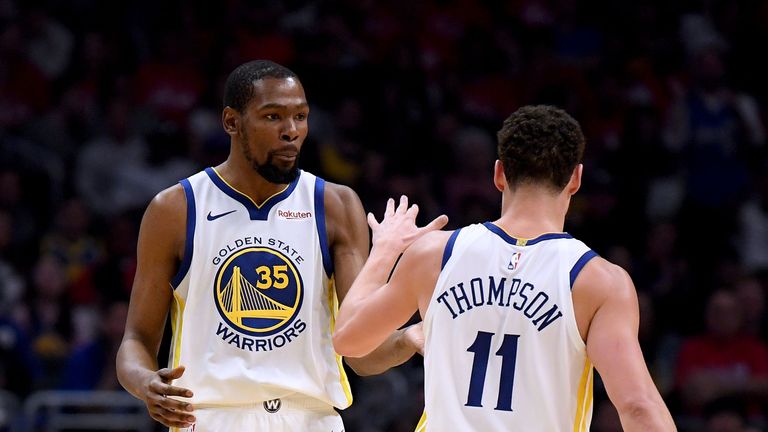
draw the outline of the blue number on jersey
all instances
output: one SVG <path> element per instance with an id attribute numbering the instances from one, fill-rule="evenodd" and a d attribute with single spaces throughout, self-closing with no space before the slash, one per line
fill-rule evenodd
<path id="1" fill-rule="evenodd" d="M 474 357 L 466 406 L 482 407 L 482 398 L 491 345 L 494 333 L 479 331 L 473 343 L 467 348 L 468 352 L 474 353 Z M 502 357 L 502 364 L 496 410 L 512 411 L 512 395 L 514 383 L 514 376 L 519 335 L 505 334 L 501 346 L 495 354 Z"/>

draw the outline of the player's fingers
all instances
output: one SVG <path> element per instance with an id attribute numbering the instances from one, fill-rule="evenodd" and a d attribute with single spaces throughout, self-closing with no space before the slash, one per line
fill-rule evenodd
<path id="1" fill-rule="evenodd" d="M 440 215 L 425 226 L 420 229 L 421 231 L 426 232 L 438 230 L 444 227 L 448 222 L 448 217 L 445 215 Z"/>
<path id="2" fill-rule="evenodd" d="M 419 210 L 419 208 L 417 204 L 414 204 L 407 210 L 406 215 L 414 219 L 417 217 Z"/>
<path id="3" fill-rule="evenodd" d="M 159 395 L 187 397 L 188 398 L 193 396 L 192 391 L 188 389 L 171 385 L 156 380 L 150 384 L 150 390 L 154 393 Z"/>
<path id="4" fill-rule="evenodd" d="M 403 214 L 407 211 L 408 207 L 408 197 L 405 195 L 401 195 L 398 208 L 397 208 L 396 212 L 402 214 Z"/>
<path id="5" fill-rule="evenodd" d="M 161 410 L 154 413 L 153 417 L 165 425 L 171 427 L 180 427 L 182 428 L 190 426 L 196 420 L 194 416 L 186 415 L 166 410 Z"/>
<path id="6" fill-rule="evenodd" d="M 385 217 L 394 214 L 395 208 L 395 203 L 394 199 L 390 198 L 387 201 L 387 203 L 385 213 Z"/>
<path id="7" fill-rule="evenodd" d="M 157 395 L 151 399 L 152 411 L 158 413 L 166 419 L 172 421 L 177 421 L 194 422 L 195 418 L 192 413 L 193 409 L 192 405 L 186 402 L 180 401 L 160 395 Z"/>
<path id="8" fill-rule="evenodd" d="M 185 366 L 179 366 L 173 369 L 169 368 L 164 368 L 157 371 L 157 374 L 165 381 L 176 379 L 182 376 L 185 370 Z"/>
<path id="9" fill-rule="evenodd" d="M 161 392 L 161 394 L 168 396 L 177 396 L 184 397 L 188 398 L 193 396 L 193 392 L 188 389 L 174 386 L 170 385 L 165 385 Z"/>
<path id="10" fill-rule="evenodd" d="M 192 404 L 188 402 L 179 400 L 165 396 L 160 396 L 158 403 L 162 408 L 171 411 L 185 413 L 190 413 L 194 411 L 194 408 Z"/>
<path id="11" fill-rule="evenodd" d="M 367 215 L 367 220 L 369 227 L 373 230 L 374 230 L 378 229 L 379 225 L 380 225 L 373 214 L 369 212 Z"/>

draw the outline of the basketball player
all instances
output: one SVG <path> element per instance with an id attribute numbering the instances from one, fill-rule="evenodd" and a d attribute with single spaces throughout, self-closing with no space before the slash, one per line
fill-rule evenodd
<path id="1" fill-rule="evenodd" d="M 128 391 L 145 402 L 152 418 L 169 427 L 198 431 L 306 431 L 341 432 L 344 426 L 334 407 L 344 409 L 353 401 L 343 366 L 331 343 L 337 306 L 367 258 L 369 241 L 364 212 L 358 196 L 349 188 L 327 182 L 297 167 L 298 159 L 307 132 L 308 104 L 300 81 L 292 71 L 269 61 L 253 61 L 235 68 L 226 82 L 222 123 L 232 142 L 228 160 L 214 168 L 209 168 L 160 193 L 152 200 L 143 218 L 138 243 L 138 263 L 125 334 L 117 358 L 119 381 Z M 349 359 L 349 364 L 360 374 L 379 373 L 410 358 L 419 347 L 420 330 L 397 331 L 366 359 Z M 156 360 L 166 317 L 170 309 L 173 332 L 168 368 L 159 369 Z"/>
<path id="2" fill-rule="evenodd" d="M 633 282 L 624 270 L 599 257 L 583 243 L 562 231 L 569 202 L 581 183 L 584 139 L 578 123 L 561 109 L 545 106 L 523 107 L 507 118 L 498 134 L 498 154 L 493 181 L 502 194 L 502 214 L 498 220 L 468 226 L 452 232 L 433 231 L 435 225 L 417 229 L 414 222 L 418 209 L 402 197 L 397 208 L 391 199 L 380 225 L 371 214 L 367 217 L 374 234 L 372 253 L 342 304 L 333 341 L 338 353 L 353 357 L 367 354 L 408 319 L 417 308 L 422 314 L 425 340 L 425 414 L 417 430 L 440 431 L 589 431 L 592 411 L 593 365 L 601 375 L 611 400 L 617 408 L 625 431 L 675 431 L 673 420 L 649 375 L 638 342 L 638 304 Z M 405 251 L 388 284 L 387 273 L 401 252 Z"/>

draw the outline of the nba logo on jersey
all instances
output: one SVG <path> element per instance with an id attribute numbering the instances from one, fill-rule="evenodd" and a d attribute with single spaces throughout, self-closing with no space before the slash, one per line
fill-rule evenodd
<path id="1" fill-rule="evenodd" d="M 511 257 L 508 266 L 507 265 L 508 270 L 512 271 L 517 269 L 521 256 L 521 252 L 514 252 Z"/>

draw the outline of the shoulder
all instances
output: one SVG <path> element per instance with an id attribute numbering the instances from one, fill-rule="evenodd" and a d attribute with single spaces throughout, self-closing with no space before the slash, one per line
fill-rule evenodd
<path id="1" fill-rule="evenodd" d="M 599 256 L 596 256 L 586 263 L 583 269 L 579 274 L 574 284 L 574 289 L 579 286 L 586 286 L 598 288 L 606 287 L 618 287 L 632 285 L 631 279 L 628 273 L 621 267 Z"/>
<path id="2" fill-rule="evenodd" d="M 432 270 L 439 272 L 442 267 L 441 263 L 446 245 L 451 235 L 455 231 L 433 231 L 425 234 L 409 246 L 404 252 L 399 262 L 398 266 L 408 270 L 410 277 L 429 274 Z"/>
<path id="3" fill-rule="evenodd" d="M 142 219 L 139 238 L 141 254 L 152 254 L 152 250 L 160 249 L 169 252 L 177 257 L 183 256 L 187 225 L 187 208 L 185 192 L 179 183 L 158 193 L 149 203 Z"/>
<path id="4" fill-rule="evenodd" d="M 185 216 L 186 212 L 185 210 L 187 205 L 186 201 L 187 199 L 183 188 L 180 184 L 176 184 L 156 194 L 150 203 L 147 210 L 148 214 L 151 211 L 160 215 L 170 216 L 177 215 Z"/>
<path id="5" fill-rule="evenodd" d="M 621 267 L 597 255 L 586 263 L 574 282 L 573 289 L 574 302 L 582 302 L 589 309 L 594 311 L 608 300 L 615 300 L 637 304 L 637 294 L 630 275 Z"/>
<path id="6" fill-rule="evenodd" d="M 345 244 L 348 240 L 360 239 L 359 243 L 367 248 L 368 236 L 368 227 L 363 206 L 356 192 L 347 186 L 326 181 L 324 191 L 324 205 L 326 221 L 326 228 L 331 245 Z"/>
<path id="7" fill-rule="evenodd" d="M 400 259 L 390 280 L 390 284 L 416 294 L 416 298 L 423 318 L 426 314 L 431 296 L 442 269 L 442 261 L 444 249 L 453 231 L 432 231 L 422 236 L 407 248 Z"/>
<path id="8" fill-rule="evenodd" d="M 356 192 L 348 186 L 325 181 L 325 194 L 326 207 L 343 207 L 345 203 L 354 202 L 354 201 L 359 202 L 360 200 Z"/>
<path id="9" fill-rule="evenodd" d="M 429 257 L 434 258 L 436 257 L 442 259 L 442 255 L 450 237 L 456 231 L 442 231 L 440 230 L 428 232 L 409 246 L 405 253 L 412 257 L 425 259 Z"/>
<path id="10" fill-rule="evenodd" d="M 142 223 L 142 229 L 155 231 L 158 230 L 165 235 L 169 235 L 174 238 L 183 238 L 186 227 L 187 213 L 187 199 L 183 188 L 179 183 L 158 193 L 151 201 L 146 209 Z"/>
<path id="11" fill-rule="evenodd" d="M 362 204 L 356 192 L 348 186 L 327 182 L 326 181 L 324 195 L 325 204 L 324 206 L 327 217 L 331 224 L 349 224 L 360 223 L 365 224 L 365 217 Z"/>

